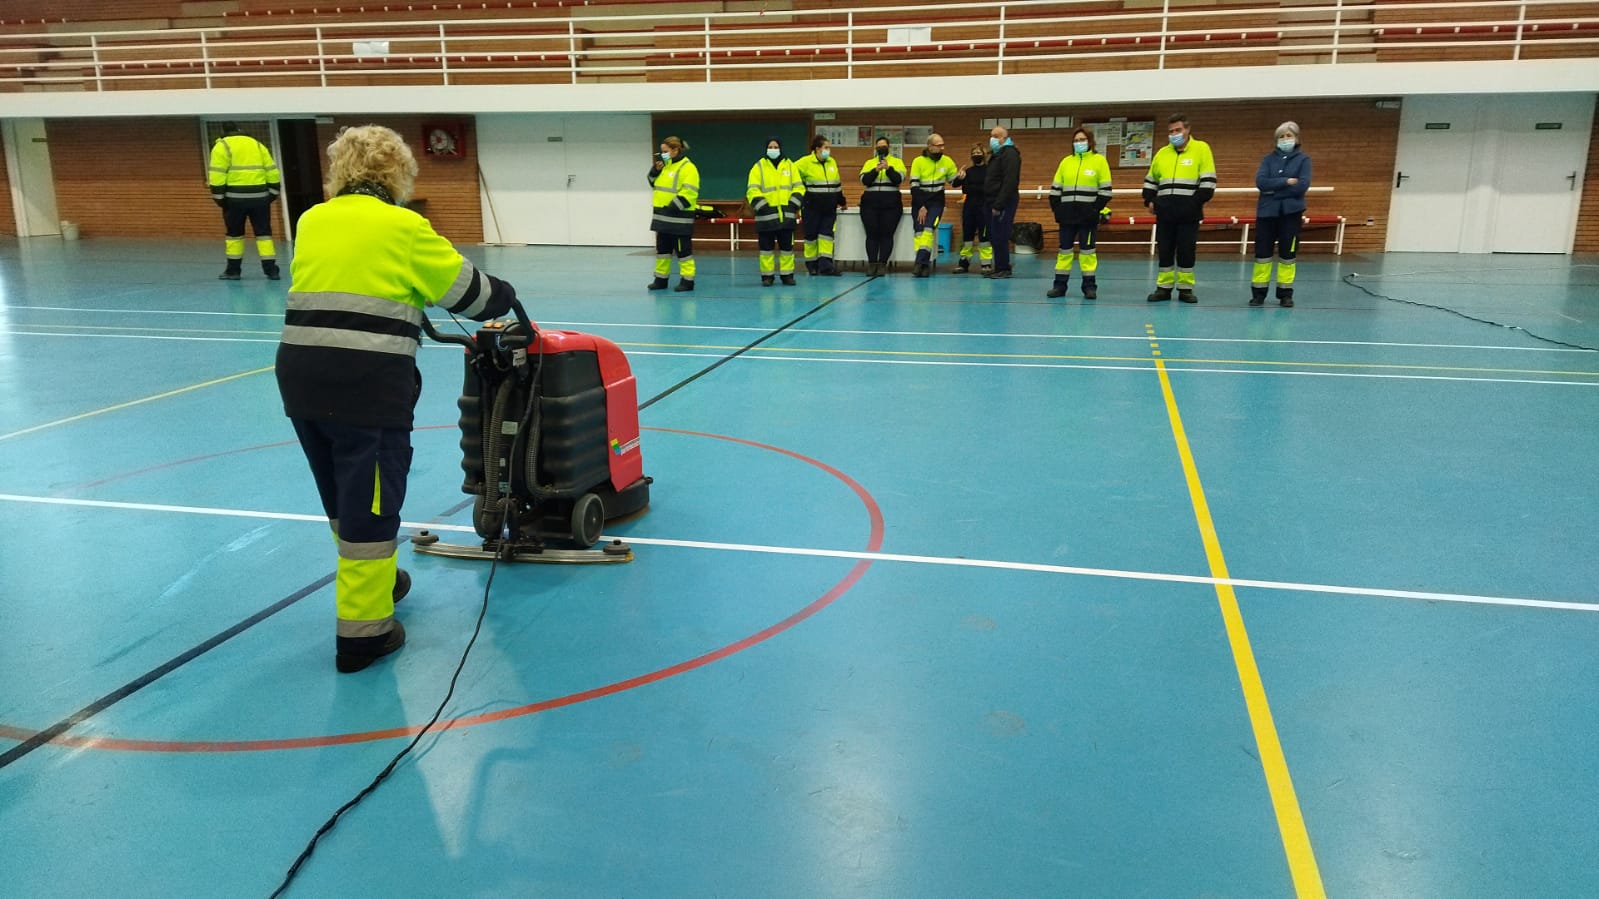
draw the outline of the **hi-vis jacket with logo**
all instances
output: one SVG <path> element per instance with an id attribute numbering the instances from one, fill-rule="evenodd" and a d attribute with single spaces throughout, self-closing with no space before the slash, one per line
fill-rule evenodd
<path id="1" fill-rule="evenodd" d="M 1155 154 L 1143 185 L 1142 196 L 1145 203 L 1153 202 L 1157 217 L 1174 222 L 1197 222 L 1203 218 L 1203 207 L 1212 197 L 1217 184 L 1216 170 L 1210 147 L 1204 142 L 1190 138 L 1180 151 L 1166 145 Z"/>

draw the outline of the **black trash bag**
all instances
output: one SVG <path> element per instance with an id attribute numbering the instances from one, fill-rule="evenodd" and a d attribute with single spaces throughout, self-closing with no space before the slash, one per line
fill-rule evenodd
<path id="1" fill-rule="evenodd" d="M 1032 222 L 1018 222 L 1013 226 L 1012 240 L 1018 246 L 1030 247 L 1036 252 L 1042 251 L 1044 244 L 1044 229 L 1040 223 Z"/>

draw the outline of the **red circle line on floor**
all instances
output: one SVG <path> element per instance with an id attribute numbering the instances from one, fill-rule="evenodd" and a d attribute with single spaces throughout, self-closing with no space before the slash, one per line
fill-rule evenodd
<path id="1" fill-rule="evenodd" d="M 431 730 L 436 731 L 465 728 L 533 714 L 585 702 L 655 683 L 717 662 L 789 630 L 824 609 L 853 587 L 873 563 L 862 559 L 826 593 L 789 616 L 753 634 L 709 652 L 657 670 L 595 688 L 516 707 L 439 721 Z M 281 739 L 191 741 L 130 739 L 63 734 L 50 741 L 52 745 L 109 751 L 186 753 L 203 752 L 254 752 L 324 747 L 414 736 L 424 728 L 421 724 L 376 730 Z M 782 454 L 822 470 L 845 484 L 862 501 L 871 520 L 867 551 L 880 551 L 884 534 L 882 511 L 874 498 L 862 485 L 831 465 L 790 450 L 745 439 L 702 432 L 664 428 L 640 428 L 644 430 L 721 440 Z M 30 739 L 38 732 L 0 724 L 0 738 L 22 741 Z"/>

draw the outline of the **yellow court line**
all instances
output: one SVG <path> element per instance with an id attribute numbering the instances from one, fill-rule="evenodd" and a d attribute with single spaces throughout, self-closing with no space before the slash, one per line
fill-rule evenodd
<path id="1" fill-rule="evenodd" d="M 1221 364 L 1251 366 L 1291 366 L 1317 368 L 1384 369 L 1492 374 L 1599 377 L 1599 371 L 1549 370 L 1384 363 L 1373 363 L 1191 358 L 1187 357 L 1167 357 L 1166 362 L 1189 364 Z M 762 346 L 748 349 L 751 353 L 787 353 L 850 354 L 868 356 L 896 356 L 1020 360 L 1058 360 L 1148 363 L 1150 357 L 1138 356 L 959 352 Z M 617 342 L 622 347 L 728 351 L 742 348 L 733 346 L 645 342 Z"/>
<path id="2" fill-rule="evenodd" d="M 1214 586 L 1244 697 L 1297 896 L 1301 899 L 1324 899 L 1326 894 L 1264 688 L 1232 585 L 1218 582 Z M 1226 579 L 1230 577 L 1169 380 L 1164 359 L 1154 359 L 1165 403 L 1212 577 Z"/>
<path id="3" fill-rule="evenodd" d="M 234 374 L 150 396 L 114 405 L 45 423 L 5 434 L 0 434 L 0 441 L 111 412 L 154 401 L 273 370 L 274 365 Z"/>

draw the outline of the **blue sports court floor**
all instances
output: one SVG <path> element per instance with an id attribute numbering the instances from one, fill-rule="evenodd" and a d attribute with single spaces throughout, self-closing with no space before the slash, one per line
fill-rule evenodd
<path id="1" fill-rule="evenodd" d="M 1197 306 L 1145 303 L 1155 271 L 1145 256 L 1105 258 L 1098 302 L 1044 299 L 1052 257 L 1019 257 L 1017 278 L 801 278 L 797 287 L 760 288 L 753 256 L 703 255 L 695 294 L 648 294 L 648 251 L 468 247 L 481 267 L 516 283 L 538 322 L 607 336 L 627 350 L 646 402 L 642 417 L 652 508 L 607 532 L 635 545 L 630 565 L 499 567 L 482 631 L 438 728 L 322 840 L 286 895 L 625 897 L 1553 897 L 1594 895 L 1599 878 L 1599 354 L 1531 338 L 1599 347 L 1599 259 L 1409 255 L 1306 258 L 1293 310 L 1247 308 L 1247 259 L 1202 255 Z M 442 699 L 481 607 L 489 565 L 402 554 L 416 587 L 399 609 L 411 637 L 402 652 L 355 676 L 334 674 L 331 541 L 270 373 L 287 282 L 222 283 L 216 242 L 36 241 L 0 242 L 0 890 L 5 896 L 268 896 L 315 831 L 401 750 Z M 427 344 L 406 522 L 465 540 L 456 414 L 460 351 Z M 692 377 L 791 321 L 793 325 L 697 378 Z M 1457 310 L 1515 330 L 1372 294 Z"/>

